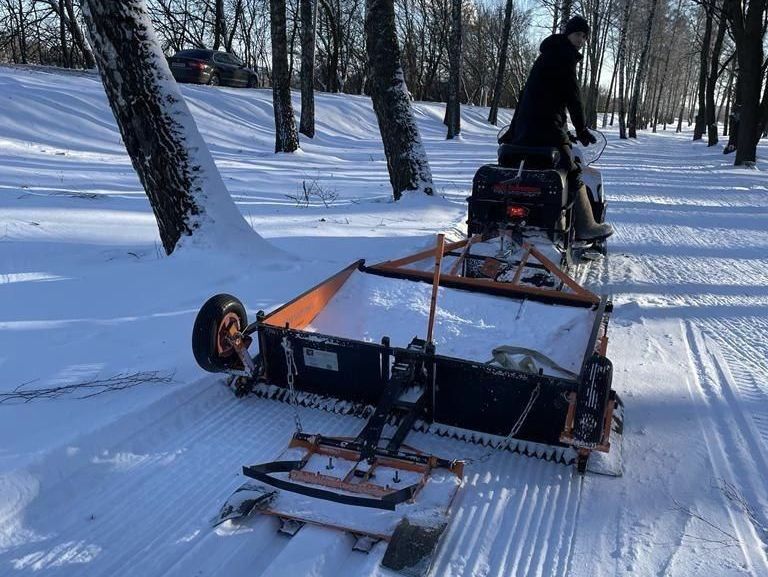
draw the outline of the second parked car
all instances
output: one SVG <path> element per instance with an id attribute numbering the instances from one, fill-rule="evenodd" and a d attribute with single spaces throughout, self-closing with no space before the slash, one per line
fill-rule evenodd
<path id="1" fill-rule="evenodd" d="M 257 87 L 259 83 L 257 73 L 248 67 L 238 58 L 230 53 L 205 49 L 187 49 L 178 52 L 168 59 L 171 71 L 177 82 L 183 82 L 240 87 Z"/>

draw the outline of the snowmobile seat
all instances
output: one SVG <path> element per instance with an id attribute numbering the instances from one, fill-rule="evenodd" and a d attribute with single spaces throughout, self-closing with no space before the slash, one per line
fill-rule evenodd
<path id="1" fill-rule="evenodd" d="M 518 167 L 521 161 L 525 161 L 525 169 L 556 169 L 560 161 L 560 153 L 558 149 L 553 147 L 539 147 L 523 146 L 508 144 L 500 144 L 498 151 L 498 164 L 503 167 Z"/>

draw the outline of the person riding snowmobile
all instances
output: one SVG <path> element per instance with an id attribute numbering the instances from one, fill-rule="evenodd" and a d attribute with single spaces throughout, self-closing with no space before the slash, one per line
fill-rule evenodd
<path id="1" fill-rule="evenodd" d="M 575 229 L 577 240 L 599 240 L 609 236 L 614 232 L 610 224 L 595 222 L 586 188 L 581 178 L 581 167 L 575 162 L 567 127 L 566 107 L 576 130 L 576 138 L 585 146 L 597 142 L 586 126 L 576 70 L 578 62 L 583 58 L 579 51 L 586 44 L 590 30 L 587 20 L 580 16 L 574 16 L 567 23 L 563 34 L 552 34 L 540 44 L 540 53 L 531 70 L 523 90 L 510 127 L 500 138 L 500 143 L 535 147 L 557 147 L 560 152 L 560 167 L 568 170 L 568 187 L 574 195 Z"/>

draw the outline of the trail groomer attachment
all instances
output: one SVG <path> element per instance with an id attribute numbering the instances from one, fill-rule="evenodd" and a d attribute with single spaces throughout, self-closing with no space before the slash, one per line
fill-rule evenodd
<path id="1" fill-rule="evenodd" d="M 538 252 L 542 266 L 561 282 L 552 287 L 463 276 L 469 246 L 479 238 L 450 244 L 439 238 L 437 248 L 373 266 L 357 261 L 269 314 L 258 312 L 255 322 L 248 324 L 242 303 L 230 295 L 217 295 L 203 305 L 194 326 L 193 347 L 197 361 L 207 371 L 227 373 L 238 396 L 250 393 L 292 404 L 295 417 L 295 433 L 276 461 L 243 466 L 247 481 L 223 507 L 215 523 L 239 519 L 256 511 L 280 518 L 284 532 L 295 533 L 306 523 L 334 527 L 356 536 L 356 549 L 368 550 L 380 540 L 388 544 L 383 564 L 407 575 L 425 575 L 448 519 L 451 504 L 462 482 L 464 463 L 454 455 L 434 455 L 406 444 L 412 429 L 479 442 L 516 453 L 574 466 L 582 473 L 591 470 L 620 475 L 619 451 L 623 424 L 623 405 L 611 387 L 612 367 L 606 355 L 611 302 L 579 286 Z M 345 323 L 327 319 L 335 314 L 365 314 L 344 306 L 350 294 L 365 303 L 367 287 L 395 287 L 396 293 L 429 302 L 428 321 L 417 319 L 406 341 L 402 332 L 372 342 L 348 331 Z M 450 316 L 455 304 L 490 307 L 499 326 L 508 328 L 508 342 L 466 343 L 440 333 L 440 313 Z M 304 431 L 299 414 L 306 406 L 355 415 L 365 420 L 356 436 L 342 438 Z M 367 314 L 366 333 L 396 329 L 396 323 Z M 565 348 L 548 346 L 548 339 L 562 339 L 560 320 L 566 318 L 570 341 Z M 531 342 L 512 342 L 515 334 L 532 334 Z M 530 258 L 537 259 L 537 250 L 531 246 Z M 481 359 L 470 352 L 482 349 Z M 451 353 L 442 355 L 437 344 Z"/>

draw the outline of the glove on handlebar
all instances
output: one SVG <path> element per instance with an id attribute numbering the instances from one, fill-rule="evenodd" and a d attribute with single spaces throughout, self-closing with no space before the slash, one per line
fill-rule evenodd
<path id="1" fill-rule="evenodd" d="M 578 133 L 577 137 L 579 141 L 582 145 L 587 146 L 590 144 L 595 144 L 596 140 L 595 136 L 587 129 L 583 129 Z"/>

